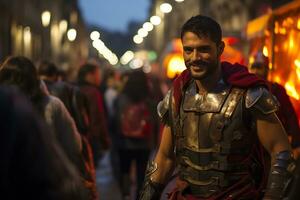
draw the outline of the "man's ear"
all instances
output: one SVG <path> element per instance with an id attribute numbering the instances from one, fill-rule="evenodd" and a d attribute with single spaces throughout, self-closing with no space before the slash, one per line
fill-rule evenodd
<path id="1" fill-rule="evenodd" d="M 225 47 L 225 43 L 222 41 L 221 41 L 218 47 L 218 56 L 221 56 L 223 52 Z"/>

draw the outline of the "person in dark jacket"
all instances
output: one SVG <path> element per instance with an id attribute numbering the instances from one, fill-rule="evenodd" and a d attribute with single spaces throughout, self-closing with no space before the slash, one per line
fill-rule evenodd
<path id="1" fill-rule="evenodd" d="M 0 146 L 0 155 L 1 159 L 0 170 L 0 188 L 1 198 L 15 200 L 19 199 L 44 200 L 87 200 L 86 196 L 78 174 L 74 166 L 69 160 L 64 153 L 53 134 L 47 129 L 26 98 L 19 94 L 15 88 L 0 86 L 0 131 L 1 135 Z"/>
<path id="2" fill-rule="evenodd" d="M 108 149 L 110 145 L 110 141 L 108 131 L 105 111 L 103 97 L 98 88 L 99 88 L 101 81 L 100 70 L 98 66 L 88 63 L 81 66 L 78 75 L 78 83 L 80 90 L 83 95 L 85 99 L 86 104 L 85 104 L 87 112 L 88 118 L 88 124 L 87 137 L 92 147 L 93 154 L 94 158 L 94 163 L 96 167 L 104 152 Z"/>
<path id="3" fill-rule="evenodd" d="M 85 105 L 85 100 L 83 95 L 78 87 L 65 81 L 58 81 L 59 70 L 55 64 L 47 61 L 44 61 L 40 63 L 38 70 L 41 80 L 43 80 L 50 94 L 57 97 L 62 101 L 73 118 L 79 131 L 81 135 L 82 143 L 82 152 L 81 152 L 83 160 L 80 163 L 79 169 L 84 180 L 85 186 L 89 191 L 90 195 L 90 199 L 97 199 L 98 197 L 96 186 L 96 178 L 92 152 L 90 143 L 87 138 L 88 119 L 87 112 Z"/>
<path id="4" fill-rule="evenodd" d="M 40 78 L 45 84 L 50 94 L 57 97 L 62 101 L 73 118 L 80 133 L 84 135 L 86 134 L 87 128 L 86 110 L 84 108 L 83 104 L 83 99 L 80 92 L 79 88 L 75 85 L 64 81 L 58 81 L 59 72 L 58 68 L 54 63 L 47 61 L 42 61 L 38 68 L 38 73 Z"/>
<path id="5" fill-rule="evenodd" d="M 61 100 L 46 93 L 41 87 L 40 81 L 38 77 L 37 71 L 33 63 L 28 58 L 20 56 L 10 57 L 1 65 L 0 72 L 0 84 L 13 86 L 19 89 L 29 100 L 32 104 L 34 108 L 47 125 L 49 130 L 51 130 L 63 151 L 74 166 L 77 171 L 81 172 L 83 168 L 82 155 L 81 156 L 82 148 L 82 139 L 77 129 L 74 121 Z"/>
<path id="6" fill-rule="evenodd" d="M 49 127 L 55 135 L 59 143 L 68 157 L 75 165 L 79 162 L 80 158 L 80 152 L 82 148 L 81 138 L 78 132 L 74 121 L 66 109 L 64 105 L 59 99 L 52 96 L 48 95 L 41 89 L 40 85 L 40 81 L 38 77 L 36 69 L 34 65 L 28 58 L 20 56 L 10 57 L 1 65 L 0 70 L 0 85 L 6 85 L 13 86 L 17 88 L 29 99 L 33 106 L 40 115 L 45 121 Z"/>

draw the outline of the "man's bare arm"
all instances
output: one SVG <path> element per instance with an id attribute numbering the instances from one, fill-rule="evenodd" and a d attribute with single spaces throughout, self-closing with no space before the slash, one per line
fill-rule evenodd
<path id="1" fill-rule="evenodd" d="M 166 182 L 172 174 L 174 169 L 175 160 L 174 147 L 172 140 L 171 128 L 168 126 L 164 126 L 161 143 L 158 151 L 154 161 L 157 165 L 157 170 L 152 174 L 151 179 L 154 183 L 155 182 L 163 184 L 166 184 Z"/>
<path id="2" fill-rule="evenodd" d="M 287 135 L 281 123 L 275 113 L 270 113 L 272 114 L 257 116 L 257 131 L 259 139 L 261 143 L 270 154 L 271 155 L 275 154 L 282 151 L 287 151 L 285 150 L 291 151 L 291 147 L 289 143 Z"/>
<path id="3" fill-rule="evenodd" d="M 272 158 L 271 172 L 269 177 L 268 184 L 266 192 L 264 199 L 268 200 L 283 199 L 284 189 L 288 181 L 291 170 L 292 172 L 293 158 L 291 152 L 291 147 L 288 141 L 288 138 L 282 125 L 275 113 L 270 113 L 272 114 L 257 116 L 257 130 L 259 139 L 261 143 L 270 154 Z"/>

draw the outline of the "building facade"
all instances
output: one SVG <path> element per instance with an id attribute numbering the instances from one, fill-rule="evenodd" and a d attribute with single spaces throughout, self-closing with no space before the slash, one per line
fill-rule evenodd
<path id="1" fill-rule="evenodd" d="M 223 0 L 186 0 L 180 3 L 173 0 L 152 0 L 152 6 L 149 12 L 149 16 L 157 15 L 157 16 L 161 17 L 162 21 L 160 25 L 156 26 L 154 31 L 151 32 L 144 45 L 145 49 L 152 49 L 161 54 L 167 48 L 167 44 L 171 42 L 175 38 L 180 37 L 180 31 L 181 27 L 186 20 L 195 15 L 201 14 L 209 16 L 213 18 L 221 24 L 224 37 L 228 36 L 241 37 L 243 33 L 248 21 L 256 17 L 264 12 L 268 12 L 268 9 L 271 9 L 273 4 L 271 0 L 233 0 L 229 1 Z M 160 5 L 163 3 L 168 3 L 172 5 L 172 12 L 164 14 L 160 10 Z"/>
<path id="2" fill-rule="evenodd" d="M 0 0 L 0 60 L 3 61 L 7 56 L 14 55 L 20 55 L 28 57 L 37 62 L 45 59 L 50 60 L 56 63 L 65 70 L 69 70 L 72 69 L 88 56 L 88 45 L 86 28 L 81 16 L 80 10 L 78 9 L 77 0 L 24 0 L 20 1 L 16 0 Z M 67 31 L 73 28 L 76 32 L 74 41 L 68 40 Z"/>

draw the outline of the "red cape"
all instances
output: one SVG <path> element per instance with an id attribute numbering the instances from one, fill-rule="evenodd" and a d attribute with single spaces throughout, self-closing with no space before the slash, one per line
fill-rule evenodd
<path id="1" fill-rule="evenodd" d="M 249 73 L 248 69 L 244 66 L 237 63 L 233 64 L 232 64 L 228 62 L 222 62 L 221 64 L 223 80 L 228 84 L 235 87 L 244 88 L 248 88 L 258 86 L 263 86 L 267 88 L 268 88 L 267 82 L 253 74 Z M 184 88 L 191 79 L 192 78 L 189 70 L 187 69 L 186 69 L 175 79 L 173 83 L 174 93 L 173 93 L 175 101 L 176 109 L 176 111 L 178 111 L 182 96 L 182 93 Z"/>

